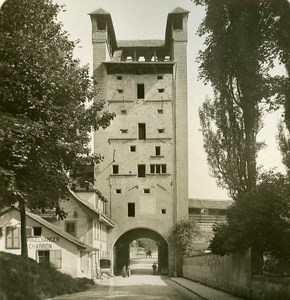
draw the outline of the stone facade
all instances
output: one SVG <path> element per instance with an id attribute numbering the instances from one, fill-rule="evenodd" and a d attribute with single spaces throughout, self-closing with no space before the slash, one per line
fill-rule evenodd
<path id="1" fill-rule="evenodd" d="M 101 9 L 90 14 L 92 22 L 93 61 L 95 87 L 98 92 L 97 100 L 105 101 L 104 109 L 115 113 L 116 117 L 109 128 L 96 131 L 94 137 L 94 151 L 104 156 L 104 160 L 95 167 L 95 185 L 109 201 L 109 216 L 117 226 L 108 234 L 108 252 L 113 261 L 115 272 L 125 261 L 118 262 L 117 256 L 127 256 L 128 244 L 123 251 L 120 240 L 126 239 L 126 244 L 136 238 L 152 238 L 160 245 L 159 254 L 163 254 L 163 261 L 159 261 L 159 268 L 167 269 L 169 260 L 172 264 L 168 267 L 173 272 L 173 261 L 167 258 L 171 254 L 168 238 L 174 224 L 180 219 L 188 217 L 188 178 L 187 111 L 187 24 L 188 12 L 179 7 L 168 15 L 165 37 L 164 41 L 149 40 L 145 41 L 117 41 L 110 14 Z"/>

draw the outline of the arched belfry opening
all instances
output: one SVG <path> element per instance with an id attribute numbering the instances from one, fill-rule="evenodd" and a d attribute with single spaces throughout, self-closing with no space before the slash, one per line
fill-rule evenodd
<path id="1" fill-rule="evenodd" d="M 114 265 L 113 271 L 115 275 L 119 275 L 124 265 L 130 265 L 130 245 L 134 240 L 143 239 L 149 239 L 155 242 L 157 247 L 157 257 L 158 273 L 163 275 L 167 275 L 168 271 L 168 244 L 166 240 L 157 232 L 147 228 L 136 228 L 126 232 L 119 237 L 115 243 L 114 246 L 113 267 Z"/>

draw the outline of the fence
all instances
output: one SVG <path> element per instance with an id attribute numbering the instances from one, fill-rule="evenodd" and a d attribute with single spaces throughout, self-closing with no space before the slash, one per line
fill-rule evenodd
<path id="1" fill-rule="evenodd" d="M 290 299 L 290 278 L 286 278 L 251 275 L 251 251 L 249 249 L 245 251 L 221 257 L 221 256 L 209 254 L 198 256 L 183 258 L 183 264 L 182 269 L 184 277 L 203 284 L 249 299 L 264 300 L 285 300 Z"/>

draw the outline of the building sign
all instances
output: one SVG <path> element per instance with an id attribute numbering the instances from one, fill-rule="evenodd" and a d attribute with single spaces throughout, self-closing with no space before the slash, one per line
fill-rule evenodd
<path id="1" fill-rule="evenodd" d="M 48 237 L 41 236 L 37 237 L 29 237 L 27 240 L 29 249 L 52 249 L 52 243 L 60 242 L 59 241 L 59 237 Z"/>

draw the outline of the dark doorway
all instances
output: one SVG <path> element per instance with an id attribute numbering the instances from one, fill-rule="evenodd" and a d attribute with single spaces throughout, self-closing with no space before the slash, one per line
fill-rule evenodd
<path id="1" fill-rule="evenodd" d="M 158 268 L 156 273 L 163 275 L 168 275 L 168 243 L 161 235 L 154 231 L 146 228 L 137 228 L 129 231 L 123 234 L 116 242 L 114 246 L 114 275 L 120 275 L 123 266 L 134 265 L 131 271 L 133 275 L 144 274 L 152 274 L 151 265 L 155 262 Z M 138 246 L 139 248 L 138 250 L 140 255 L 132 255 L 132 246 L 131 249 L 131 257 L 130 254 L 130 245 L 134 244 L 133 240 L 134 241 L 143 241 L 143 244 L 139 242 Z M 148 250 L 151 250 L 151 257 L 148 256 L 146 257 Z M 135 265 L 139 263 L 139 266 Z"/>

